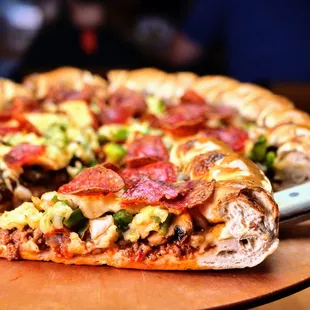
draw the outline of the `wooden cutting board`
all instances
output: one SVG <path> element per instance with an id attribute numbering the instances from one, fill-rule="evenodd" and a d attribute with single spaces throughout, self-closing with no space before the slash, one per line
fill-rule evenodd
<path id="1" fill-rule="evenodd" d="M 302 225 L 291 227 L 286 227 L 281 233 L 281 241 L 278 250 L 262 264 L 251 269 L 224 271 L 186 272 L 163 272 L 116 269 L 109 267 L 68 266 L 51 263 L 29 262 L 9 262 L 5 260 L 0 260 L 1 285 L 0 296 L 0 309 L 46 309 L 149 309 L 199 309 L 219 307 L 233 308 L 249 307 L 280 298 L 304 288 L 310 285 L 310 221 Z"/>

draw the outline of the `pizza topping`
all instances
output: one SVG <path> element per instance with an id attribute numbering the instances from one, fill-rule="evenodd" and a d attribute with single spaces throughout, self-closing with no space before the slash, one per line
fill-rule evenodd
<path id="1" fill-rule="evenodd" d="M 111 170 L 106 168 L 102 165 L 98 165 L 93 167 L 85 169 L 74 179 L 70 182 L 60 187 L 58 191 L 59 193 L 76 195 L 91 194 L 107 194 L 110 192 L 116 192 L 123 188 L 124 183 L 121 177 L 115 172 Z"/>
<path id="2" fill-rule="evenodd" d="M 39 228 L 40 218 L 41 218 L 41 214 L 38 210 L 32 203 L 28 202 L 24 202 L 23 204 L 11 211 L 6 211 L 1 215 L 0 220 L 0 227 L 3 229 L 7 229 L 9 230 L 15 228 L 22 229 L 27 225 L 31 227 L 32 228 Z"/>
<path id="3" fill-rule="evenodd" d="M 131 180 L 131 182 L 128 182 L 126 191 L 122 194 L 121 200 L 123 205 L 138 205 L 143 204 L 154 205 L 159 203 L 163 198 L 169 199 L 176 198 L 182 191 L 186 191 L 186 187 L 177 186 L 168 183 L 157 181 L 152 180 L 146 177 L 142 177 L 138 180 Z"/>
<path id="4" fill-rule="evenodd" d="M 102 124 L 123 124 L 125 123 L 132 117 L 133 113 L 133 108 L 129 106 L 112 106 L 114 107 L 109 106 L 104 108 L 99 117 Z"/>
<path id="5" fill-rule="evenodd" d="M 252 151 L 250 155 L 250 159 L 257 162 L 262 162 L 264 159 L 266 155 L 267 149 L 267 140 L 265 136 L 260 136 L 254 145 Z"/>
<path id="6" fill-rule="evenodd" d="M 193 135 L 197 133 L 205 121 L 206 117 L 207 105 L 197 104 L 186 104 L 170 107 L 167 112 L 167 115 L 160 120 L 161 127 L 166 130 L 176 135 L 183 136 Z"/>
<path id="7" fill-rule="evenodd" d="M 13 103 L 10 109 L 11 109 L 11 114 L 13 117 L 18 116 L 25 112 L 39 110 L 39 106 L 37 102 L 31 99 L 23 97 L 16 97 L 15 99 L 14 97 Z"/>
<path id="8" fill-rule="evenodd" d="M 122 209 L 113 214 L 113 217 L 115 225 L 122 231 L 124 231 L 128 229 L 128 225 L 132 222 L 133 216 L 133 215 L 126 210 L 124 209 Z"/>
<path id="9" fill-rule="evenodd" d="M 72 210 L 65 201 L 59 201 L 54 204 L 54 205 L 47 208 L 45 212 L 42 214 L 41 212 L 40 225 L 40 229 L 43 233 L 47 233 L 52 232 L 59 229 L 64 229 L 63 222 L 69 219 L 73 211 Z"/>
<path id="10" fill-rule="evenodd" d="M 72 228 L 76 226 L 82 222 L 85 221 L 87 221 L 87 218 L 85 218 L 81 210 L 82 209 L 76 208 L 71 214 L 69 218 L 64 220 L 64 225 L 69 228 Z"/>
<path id="11" fill-rule="evenodd" d="M 162 116 L 165 111 L 165 104 L 163 100 L 153 95 L 150 95 L 146 97 L 146 101 L 148 109 L 148 113 L 149 113 L 154 116 L 158 116 L 158 117 Z"/>
<path id="12" fill-rule="evenodd" d="M 127 122 L 131 117 L 135 116 L 140 115 L 145 111 L 146 107 L 143 96 L 133 91 L 128 89 L 123 88 L 118 90 L 112 94 L 109 100 L 109 104 L 101 108 L 102 110 L 99 117 L 103 125 L 104 124 L 123 124 Z"/>
<path id="13" fill-rule="evenodd" d="M 21 129 L 22 128 L 18 125 L 12 126 L 14 125 L 6 124 L 1 124 L 0 129 L 0 136 L 3 136 L 11 133 L 15 133 L 20 131 Z"/>
<path id="14" fill-rule="evenodd" d="M 108 141 L 115 142 L 120 142 L 124 141 L 128 138 L 129 132 L 129 130 L 125 127 L 121 125 L 113 124 L 114 125 L 108 125 L 100 127 L 98 134 L 100 134 L 98 138 L 101 145 L 102 144 Z"/>
<path id="15" fill-rule="evenodd" d="M 183 210 L 186 208 L 192 208 L 196 206 L 200 205 L 206 202 L 213 194 L 215 187 L 215 182 L 214 180 L 210 182 L 202 180 L 193 180 L 189 181 L 185 181 L 187 190 L 185 195 L 180 195 L 174 199 L 167 199 L 163 200 L 163 205 L 167 207 L 172 209 Z"/>
<path id="16" fill-rule="evenodd" d="M 44 154 L 46 150 L 46 146 L 40 145 L 22 144 L 20 144 L 15 146 L 4 156 L 4 160 L 8 167 L 13 168 L 19 168 L 23 166 L 24 165 L 30 165 L 34 163 L 38 157 Z"/>
<path id="17" fill-rule="evenodd" d="M 125 88 L 121 88 L 117 90 L 116 90 L 111 96 L 109 100 L 109 105 L 112 107 L 128 107 L 132 109 L 132 115 L 135 116 L 140 115 L 145 111 L 147 107 L 143 97 L 142 94 L 140 94 L 132 90 Z"/>
<path id="18" fill-rule="evenodd" d="M 106 143 L 108 144 L 104 145 L 103 149 L 105 153 L 107 162 L 109 162 L 113 164 L 117 164 L 118 163 L 123 159 L 126 154 L 126 151 L 122 145 L 114 143 Z"/>
<path id="19" fill-rule="evenodd" d="M 202 97 L 196 93 L 197 92 L 191 90 L 187 90 L 180 99 L 181 104 L 193 104 L 191 103 L 198 104 L 206 104 L 206 102 L 203 97 Z"/>
<path id="20" fill-rule="evenodd" d="M 129 167 L 137 167 L 158 161 L 167 161 L 169 157 L 168 151 L 163 143 L 162 139 L 157 136 L 153 136 L 148 135 L 136 140 L 129 145 L 128 149 L 128 153 L 126 157 L 126 162 Z"/>
<path id="21" fill-rule="evenodd" d="M 161 224 L 165 222 L 168 216 L 168 211 L 157 207 L 148 206 L 142 209 L 141 209 L 139 213 L 134 217 L 132 221 L 129 225 L 129 229 L 124 233 L 124 239 L 132 242 L 136 242 L 140 238 L 144 239 L 149 235 L 151 231 L 156 231 L 160 230 Z"/>
<path id="22" fill-rule="evenodd" d="M 144 176 L 156 181 L 169 182 L 173 183 L 177 181 L 177 174 L 178 170 L 176 166 L 169 162 L 155 162 L 157 163 L 153 163 L 137 168 L 129 168 L 125 169 L 121 175 L 122 176 L 124 180 L 129 179 L 138 179 Z"/>
<path id="23" fill-rule="evenodd" d="M 195 180 L 172 184 L 152 180 L 146 177 L 142 177 L 138 180 L 132 180 L 127 186 L 126 190 L 121 197 L 121 201 L 124 206 L 145 204 L 152 205 L 160 204 L 168 208 L 180 210 L 187 208 L 191 208 L 202 204 L 212 196 L 215 186 L 215 181 L 208 182 L 201 180 Z"/>
<path id="24" fill-rule="evenodd" d="M 247 132 L 240 128 L 239 128 L 231 126 L 227 128 L 210 128 L 203 130 L 202 134 L 209 137 L 213 137 L 218 139 L 224 142 L 230 146 L 233 150 L 237 152 L 241 152 L 244 151 L 246 141 L 248 140 L 248 136 Z"/>
<path id="25" fill-rule="evenodd" d="M 267 174 L 267 176 L 271 175 L 273 172 L 273 165 L 276 158 L 276 149 L 271 147 L 269 149 L 267 145 L 267 140 L 265 136 L 260 136 L 256 142 L 255 143 L 249 157 L 255 162 L 260 164 L 260 168 Z"/>

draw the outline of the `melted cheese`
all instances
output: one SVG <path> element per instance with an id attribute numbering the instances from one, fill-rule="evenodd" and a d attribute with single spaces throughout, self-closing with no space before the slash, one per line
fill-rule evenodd
<path id="1" fill-rule="evenodd" d="M 168 215 L 168 211 L 157 207 L 148 206 L 142 209 L 141 209 L 139 213 L 134 217 L 132 222 L 129 224 L 129 228 L 124 234 L 124 239 L 132 242 L 136 242 L 141 236 L 142 239 L 147 237 L 151 231 L 158 231 L 160 227 L 160 223 L 163 223 L 167 219 Z M 159 219 L 157 220 L 154 219 Z"/>
<path id="2" fill-rule="evenodd" d="M 75 208 L 79 207 L 83 213 L 86 218 L 93 219 L 100 217 L 103 214 L 107 212 L 118 212 L 121 208 L 120 204 L 118 200 L 114 194 L 110 194 L 105 196 L 103 195 L 89 195 L 81 196 L 62 194 L 58 194 L 58 198 L 62 200 L 68 200 L 70 205 L 71 205 Z"/>
<path id="3" fill-rule="evenodd" d="M 52 125 L 57 124 L 67 124 L 68 120 L 67 116 L 58 114 L 50 113 L 45 113 L 39 112 L 41 113 L 26 113 L 24 114 L 24 118 L 36 128 L 41 134 L 45 134 L 50 128 Z"/>
<path id="4" fill-rule="evenodd" d="M 9 230 L 15 228 L 22 229 L 27 225 L 34 229 L 39 227 L 42 214 L 36 208 L 33 203 L 28 202 L 24 202 L 22 205 L 15 209 L 11 211 L 7 212 L 7 211 L 2 214 L 0 218 L 0 227 L 3 229 L 7 229 Z"/>
<path id="5" fill-rule="evenodd" d="M 69 100 L 71 101 L 66 101 L 60 104 L 59 105 L 59 110 L 65 113 L 66 113 L 69 118 L 71 123 L 75 126 L 79 128 L 83 128 L 93 126 L 94 120 L 94 119 L 90 110 L 86 102 L 81 100 Z"/>

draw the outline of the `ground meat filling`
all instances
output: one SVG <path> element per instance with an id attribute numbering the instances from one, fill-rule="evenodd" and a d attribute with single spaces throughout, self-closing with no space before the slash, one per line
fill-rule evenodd
<path id="1" fill-rule="evenodd" d="M 30 240 L 34 242 L 38 247 L 42 251 L 48 248 L 46 244 L 41 231 L 37 229 L 34 230 L 30 228 L 26 228 L 22 230 L 15 229 L 9 230 L 0 229 L 0 245 L 5 246 L 7 255 L 6 258 L 9 260 L 16 260 L 20 259 L 20 246 Z"/>
<path id="2" fill-rule="evenodd" d="M 59 257 L 63 257 L 67 259 L 74 257 L 74 254 L 68 252 L 68 245 L 70 242 L 69 233 L 68 229 L 64 229 L 43 235 L 43 233 L 38 229 L 32 229 L 28 227 L 22 230 L 16 229 L 8 230 L 0 229 L 0 248 L 5 245 L 6 253 L 6 258 L 9 260 L 21 260 L 20 253 L 21 246 L 30 240 L 36 244 L 41 252 L 52 249 Z M 182 236 L 181 240 L 178 235 L 164 244 L 156 246 L 151 246 L 147 240 L 141 241 L 134 243 L 129 242 L 122 239 L 118 241 L 112 251 L 118 250 L 126 257 L 130 260 L 136 262 L 140 262 L 146 260 L 156 261 L 159 258 L 167 254 L 171 255 L 179 259 L 189 259 L 197 250 L 188 243 L 188 236 Z M 91 249 L 88 254 L 97 254 L 109 251 L 109 249 Z"/>
<path id="3" fill-rule="evenodd" d="M 148 260 L 155 261 L 161 257 L 167 254 L 175 257 L 179 259 L 189 259 L 197 250 L 191 246 L 186 242 L 180 242 L 175 240 L 173 241 L 169 241 L 168 243 L 157 246 L 151 246 L 146 242 L 140 242 L 128 244 L 120 244 L 118 249 L 122 250 L 122 254 L 126 257 L 135 262 L 140 262 L 144 260 Z"/>

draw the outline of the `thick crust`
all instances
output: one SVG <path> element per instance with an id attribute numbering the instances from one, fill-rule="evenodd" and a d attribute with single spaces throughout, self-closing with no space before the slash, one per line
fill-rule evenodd
<path id="1" fill-rule="evenodd" d="M 89 86 L 93 88 L 95 92 L 95 97 L 105 98 L 106 92 L 107 84 L 104 79 L 97 75 L 94 75 L 87 71 L 71 67 L 63 67 L 52 71 L 44 73 L 37 74 L 33 74 L 25 78 L 23 84 L 29 89 L 34 92 L 36 99 L 43 99 L 51 88 L 62 88 L 72 90 L 81 90 L 85 87 Z"/>
<path id="2" fill-rule="evenodd" d="M 7 79 L 0 79 L 0 111 L 9 106 L 11 102 L 14 98 L 19 97 L 33 98 L 31 91 L 19 84 L 13 82 Z"/>

